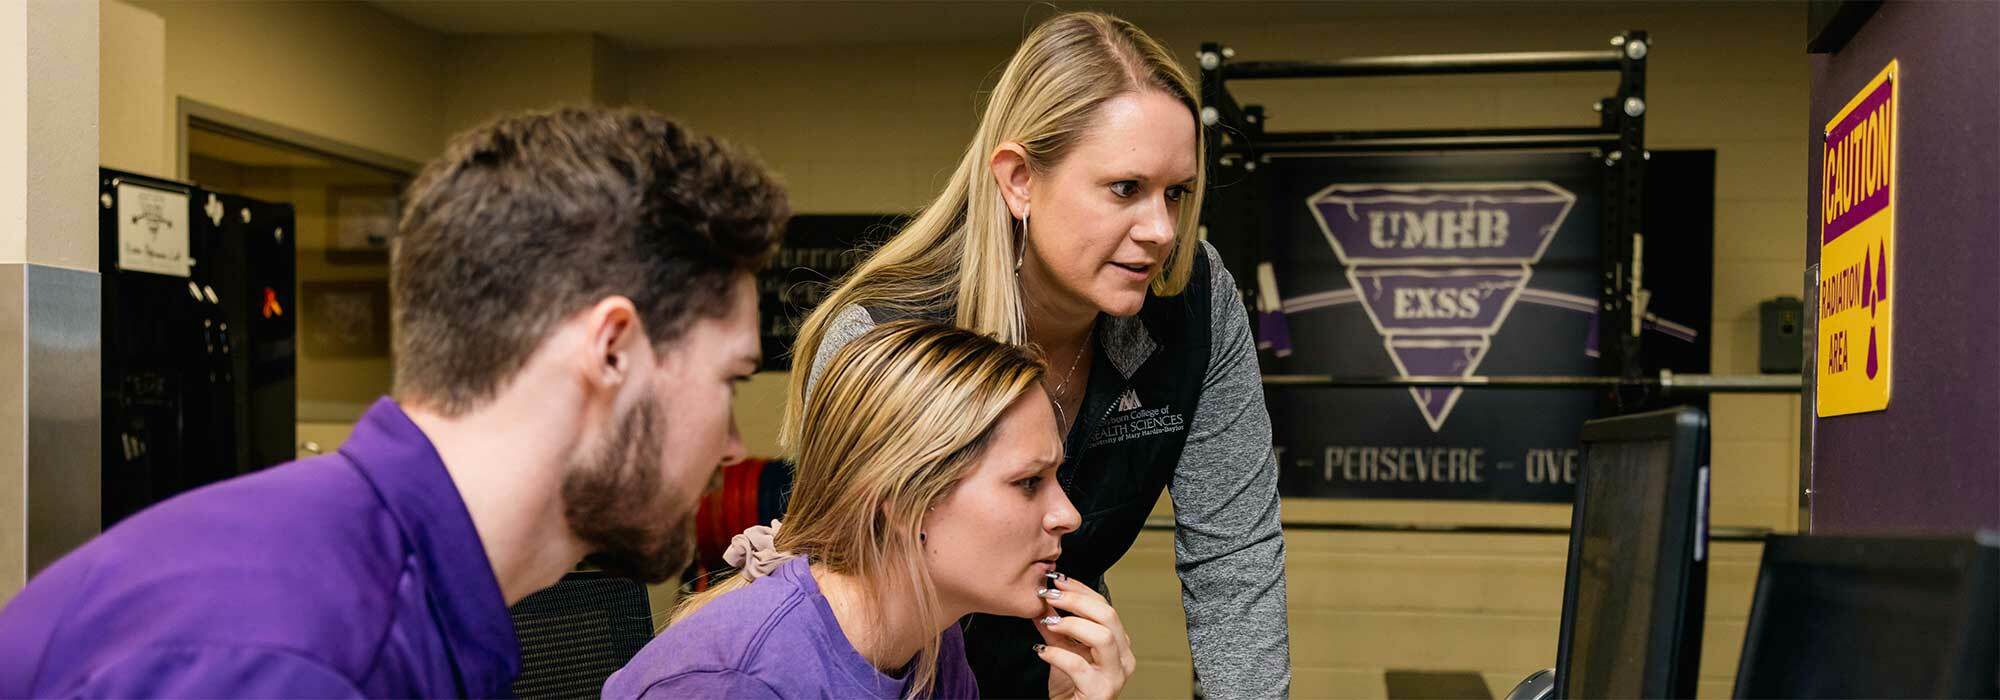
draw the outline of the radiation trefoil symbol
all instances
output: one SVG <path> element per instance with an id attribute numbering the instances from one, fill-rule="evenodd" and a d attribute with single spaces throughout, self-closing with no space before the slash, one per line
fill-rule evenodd
<path id="1" fill-rule="evenodd" d="M 1863 304 L 1867 306 L 1871 319 L 1878 318 L 1876 309 L 1879 303 L 1888 299 L 1888 275 L 1889 263 L 1885 244 L 1878 244 L 1879 266 L 1874 263 L 1878 258 L 1871 256 L 1869 251 L 1864 250 L 1863 283 Z M 1870 380 L 1876 379 L 1880 369 L 1880 365 L 1877 347 L 1876 324 L 1872 319 L 1869 326 L 1869 333 L 1865 367 L 1866 377 Z"/>
<path id="2" fill-rule="evenodd" d="M 1329 186 L 1306 200 L 1401 376 L 1471 376 L 1490 348 L 1492 335 L 1500 328 L 1576 199 L 1574 194 L 1549 182 L 1484 183 L 1346 184 Z M 1410 388 L 1410 394 L 1433 432 L 1441 431 L 1463 388 Z"/>

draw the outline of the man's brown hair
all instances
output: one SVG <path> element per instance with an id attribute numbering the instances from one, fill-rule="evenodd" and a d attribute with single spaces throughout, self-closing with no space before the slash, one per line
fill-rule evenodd
<path id="1" fill-rule="evenodd" d="M 461 414 L 493 396 L 522 366 L 555 324 L 611 295 L 624 295 L 634 303 L 648 337 L 659 347 L 675 341 L 694 319 L 726 313 L 736 278 L 762 268 L 776 248 L 790 213 L 785 192 L 762 166 L 722 141 L 697 135 L 659 113 L 634 109 L 570 108 L 507 117 L 457 136 L 411 185 L 393 251 L 395 396 L 449 415 Z"/>

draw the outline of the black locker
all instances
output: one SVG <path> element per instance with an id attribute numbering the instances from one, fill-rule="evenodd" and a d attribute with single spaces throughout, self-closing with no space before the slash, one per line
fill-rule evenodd
<path id="1" fill-rule="evenodd" d="M 207 190 L 187 184 L 103 169 L 100 178 L 100 267 L 102 271 L 103 517 L 105 526 L 180 492 L 292 459 L 295 452 L 295 241 L 293 207 Z M 158 272 L 121 267 L 120 223 L 146 221 L 173 238 L 185 226 L 185 271 Z M 121 190 L 147 193 L 155 208 L 146 212 L 122 203 Z M 178 212 L 180 196 L 185 196 L 186 216 L 178 219 L 159 209 L 158 201 Z"/>

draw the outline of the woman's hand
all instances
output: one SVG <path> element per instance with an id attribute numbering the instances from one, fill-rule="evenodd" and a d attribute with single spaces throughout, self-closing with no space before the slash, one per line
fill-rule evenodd
<path id="1" fill-rule="evenodd" d="M 1116 612 L 1105 598 L 1087 586 L 1064 577 L 1056 582 L 1056 587 L 1042 593 L 1050 614 L 1034 622 L 1045 643 L 1036 647 L 1036 654 L 1051 666 L 1048 688 L 1050 697 L 1057 700 L 1096 700 L 1116 697 L 1136 666 L 1129 637 Z M 1065 612 L 1068 616 L 1056 616 L 1056 611 Z"/>

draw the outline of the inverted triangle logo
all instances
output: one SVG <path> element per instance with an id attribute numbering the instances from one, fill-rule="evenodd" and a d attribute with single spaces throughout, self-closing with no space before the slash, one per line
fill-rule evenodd
<path id="1" fill-rule="evenodd" d="M 1476 369 L 1490 347 L 1490 339 L 1485 337 L 1439 338 L 1401 338 L 1390 336 L 1385 339 L 1385 345 L 1401 376 L 1468 376 Z M 1441 430 L 1445 421 L 1463 390 L 1459 388 L 1426 388 L 1409 389 L 1428 425 L 1434 432 Z"/>
<path id="2" fill-rule="evenodd" d="M 1490 348 L 1492 335 L 1500 329 L 1576 199 L 1573 194 L 1549 182 L 1509 183 L 1358 184 L 1329 186 L 1306 200 L 1322 230 L 1401 376 L 1470 377 Z M 1412 388 L 1410 394 L 1432 431 L 1441 431 L 1463 389 Z"/>

